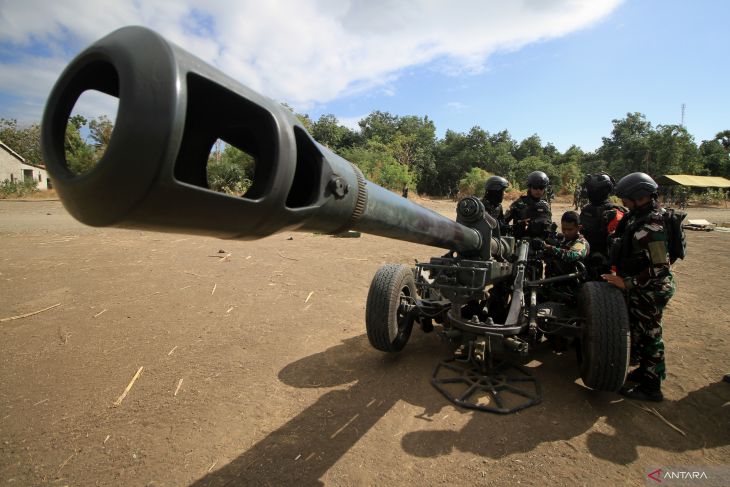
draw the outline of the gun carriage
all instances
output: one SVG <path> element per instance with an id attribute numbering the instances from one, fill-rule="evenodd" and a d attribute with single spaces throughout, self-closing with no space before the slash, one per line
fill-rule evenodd
<path id="1" fill-rule="evenodd" d="M 586 387 L 614 392 L 623 384 L 628 365 L 628 319 L 622 293 L 601 282 L 584 282 L 582 271 L 544 278 L 539 239 L 517 239 L 503 234 L 477 198 L 467 197 L 458 202 L 455 222 L 366 180 L 358 168 L 312 139 L 297 118 L 286 108 L 244 86 L 151 31 L 141 27 L 126 27 L 106 36 L 78 55 L 63 72 L 49 96 L 42 127 L 42 144 L 47 168 L 65 208 L 77 219 L 92 226 L 112 226 L 252 240 L 288 229 L 335 234 L 349 229 L 445 249 L 449 252 L 412 268 L 397 264 L 385 264 L 374 276 L 367 299 L 365 324 L 371 346 L 386 353 L 402 351 L 416 325 L 425 332 L 434 332 L 454 345 L 455 357 L 437 365 L 431 382 L 455 404 L 505 414 L 540 402 L 540 384 L 524 369 L 503 358 L 511 354 L 526 355 L 546 337 L 569 337 L 577 344 L 579 372 Z M 64 138 L 67 121 L 77 99 L 85 90 L 97 90 L 119 99 L 116 123 L 106 152 L 96 166 L 84 174 L 72 174 L 64 156 Z M 255 177 L 252 187 L 241 198 L 209 190 L 205 172 L 211 147 L 219 138 L 255 157 Z M 575 292 L 561 292 L 567 282 Z M 464 388 L 456 394 L 450 386 L 455 384 Z M 487 404 L 474 399 L 486 395 Z"/>

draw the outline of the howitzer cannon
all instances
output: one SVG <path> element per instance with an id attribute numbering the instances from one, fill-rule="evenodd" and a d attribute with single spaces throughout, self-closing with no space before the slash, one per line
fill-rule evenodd
<path id="1" fill-rule="evenodd" d="M 582 380 L 593 389 L 616 390 L 623 384 L 628 360 L 628 320 L 621 292 L 600 283 L 584 283 L 575 298 L 552 302 L 548 291 L 553 284 L 580 280 L 579 272 L 542 279 L 542 258 L 530 241 L 503 236 L 478 199 L 467 196 L 458 203 L 456 223 L 366 180 L 358 168 L 315 141 L 290 110 L 242 85 L 149 30 L 141 27 L 126 27 L 106 36 L 78 55 L 62 73 L 48 99 L 42 126 L 42 144 L 46 165 L 65 208 L 80 221 L 93 226 L 112 226 L 253 240 L 285 229 L 338 233 L 349 229 L 447 249 L 447 254 L 412 268 L 388 263 L 375 274 L 367 299 L 366 328 L 371 345 L 380 350 L 396 353 L 404 347 L 416 322 L 427 333 L 437 326 L 439 334 L 456 345 L 456 359 L 439 364 L 431 381 L 451 400 L 463 406 L 499 412 L 510 412 L 540 402 L 539 384 L 523 370 L 493 359 L 499 352 L 525 353 L 545 335 L 580 337 L 580 363 Z M 77 99 L 85 90 L 97 90 L 119 99 L 116 123 L 107 150 L 96 166 L 84 174 L 72 174 L 65 159 L 64 138 L 67 121 Z M 206 174 L 209 152 L 219 138 L 255 157 L 255 182 L 241 198 L 209 190 Z M 446 384 L 465 384 L 465 393 L 450 393 Z M 489 396 L 490 404 L 477 403 L 473 398 L 482 393 Z M 523 398 L 514 405 L 504 401 L 506 393 Z M 521 383 L 531 385 L 531 392 L 520 388 Z"/>

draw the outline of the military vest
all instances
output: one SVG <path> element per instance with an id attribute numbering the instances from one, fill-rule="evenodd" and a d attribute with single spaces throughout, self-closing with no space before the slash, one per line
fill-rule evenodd
<path id="1" fill-rule="evenodd" d="M 623 207 L 607 201 L 600 205 L 587 204 L 581 209 L 580 218 L 582 228 L 581 232 L 590 245 L 591 250 L 594 254 L 599 253 L 603 255 L 607 255 L 608 249 L 608 224 L 616 217 L 617 211 L 627 212 Z"/>

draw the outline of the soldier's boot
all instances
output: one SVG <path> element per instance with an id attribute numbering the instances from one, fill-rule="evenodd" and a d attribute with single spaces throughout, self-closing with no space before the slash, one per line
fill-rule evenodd
<path id="1" fill-rule="evenodd" d="M 661 391 L 661 378 L 640 368 L 641 371 L 639 379 L 639 383 L 632 383 L 628 382 L 620 389 L 619 393 L 629 399 L 657 402 L 663 401 L 663 395 Z"/>
<path id="2" fill-rule="evenodd" d="M 646 374 L 646 370 L 639 367 L 628 373 L 625 382 L 628 383 L 638 384 L 643 381 Z"/>

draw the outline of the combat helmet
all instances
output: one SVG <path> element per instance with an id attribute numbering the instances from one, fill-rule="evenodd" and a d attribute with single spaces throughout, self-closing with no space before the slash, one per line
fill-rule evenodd
<path id="1" fill-rule="evenodd" d="M 531 188 L 541 188 L 543 189 L 547 187 L 549 183 L 549 178 L 545 172 L 539 171 L 534 171 L 527 175 L 527 186 Z"/>
<path id="2" fill-rule="evenodd" d="M 615 193 L 618 197 L 631 200 L 636 200 L 646 196 L 651 196 L 657 193 L 658 187 L 657 183 L 646 173 L 636 172 L 627 175 L 619 180 L 615 187 Z"/>
<path id="3" fill-rule="evenodd" d="M 588 174 L 584 179 L 583 185 L 586 189 L 587 195 L 592 204 L 597 205 L 601 204 L 606 200 L 613 190 L 615 185 L 615 180 L 608 174 L 604 172 L 601 172 L 596 174 Z"/>
<path id="4" fill-rule="evenodd" d="M 485 191 L 500 191 L 505 190 L 509 186 L 509 182 L 505 178 L 498 176 L 491 176 L 486 180 L 485 187 Z"/>

